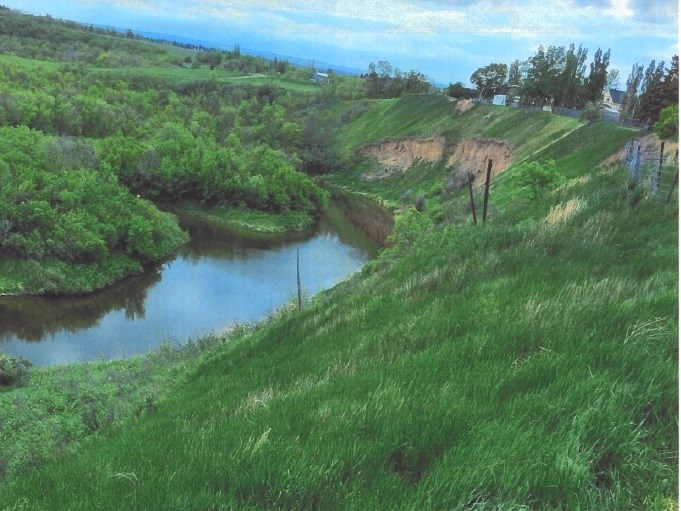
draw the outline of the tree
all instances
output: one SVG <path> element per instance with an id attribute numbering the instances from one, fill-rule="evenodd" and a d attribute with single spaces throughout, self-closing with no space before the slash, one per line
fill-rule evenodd
<path id="1" fill-rule="evenodd" d="M 423 74 L 414 70 L 410 70 L 407 74 L 404 79 L 404 89 L 406 93 L 422 93 L 427 92 L 430 88 L 430 84 L 428 81 L 427 77 Z"/>
<path id="2" fill-rule="evenodd" d="M 556 186 L 560 183 L 560 178 L 556 168 L 555 160 L 548 160 L 540 163 L 536 161 L 521 163 L 515 171 L 513 178 L 519 186 L 527 188 L 532 199 L 537 200 L 544 196 L 549 189 Z"/>
<path id="3" fill-rule="evenodd" d="M 223 59 L 223 52 L 216 50 L 208 50 L 210 51 L 200 53 L 198 59 L 200 62 L 208 64 L 211 70 L 213 70 L 218 66 L 219 66 Z"/>
<path id="4" fill-rule="evenodd" d="M 461 99 L 467 99 L 471 98 L 475 96 L 475 91 L 471 89 L 464 87 L 463 82 L 457 82 L 453 84 L 450 83 L 446 90 L 447 95 L 454 98 Z"/>
<path id="5" fill-rule="evenodd" d="M 679 100 L 679 58 L 677 54 L 672 57 L 672 63 L 667 75 L 666 75 L 663 86 L 664 90 L 664 101 L 669 104 L 678 104 Z"/>
<path id="6" fill-rule="evenodd" d="M 551 102 L 555 97 L 559 88 L 558 78 L 565 68 L 565 47 L 549 46 L 546 50 L 540 45 L 536 54 L 526 62 L 527 74 L 521 90 L 523 96 L 539 106 L 543 106 L 547 102 Z"/>
<path id="7" fill-rule="evenodd" d="M 638 103 L 639 91 L 643 77 L 643 66 L 637 63 L 632 66 L 632 70 L 626 82 L 626 90 L 622 102 L 620 112 L 620 116 L 623 120 L 633 117 L 638 108 Z"/>
<path id="8" fill-rule="evenodd" d="M 590 101 L 596 103 L 601 103 L 607 80 L 609 60 L 610 56 L 610 50 L 604 53 L 599 47 L 594 55 L 594 59 L 590 66 L 590 74 L 585 83 L 583 101 L 585 102 Z"/>
<path id="9" fill-rule="evenodd" d="M 612 69 L 608 71 L 606 82 L 606 89 L 617 89 L 620 87 L 619 76 L 619 69 Z"/>
<path id="10" fill-rule="evenodd" d="M 471 75 L 470 80 L 476 87 L 481 98 L 486 95 L 493 95 L 498 92 L 506 79 L 507 71 L 507 65 L 500 63 L 493 63 L 478 69 Z"/>
<path id="11" fill-rule="evenodd" d="M 376 66 L 372 61 L 368 67 L 366 78 L 368 82 L 368 87 L 367 96 L 370 98 L 379 98 L 381 92 L 379 80 L 379 76 L 376 70 Z"/>
<path id="12" fill-rule="evenodd" d="M 588 50 L 580 45 L 576 52 L 574 44 L 571 44 L 565 54 L 564 61 L 562 65 L 563 69 L 556 79 L 555 90 L 555 103 L 560 106 L 568 108 L 574 108 L 579 102 L 579 97 L 582 92 L 584 84 L 584 75 L 586 68 L 585 64 Z"/>
<path id="13" fill-rule="evenodd" d="M 664 61 L 657 63 L 653 59 L 650 63 L 644 74 L 639 106 L 637 114 L 640 119 L 653 123 L 658 119 L 660 112 L 665 105 L 665 99 L 664 80 L 665 76 Z"/>
<path id="14" fill-rule="evenodd" d="M 516 58 L 511 64 L 509 68 L 508 77 L 507 82 L 508 80 L 509 85 L 520 85 L 522 81 L 522 76 L 520 66 L 520 61 Z"/>

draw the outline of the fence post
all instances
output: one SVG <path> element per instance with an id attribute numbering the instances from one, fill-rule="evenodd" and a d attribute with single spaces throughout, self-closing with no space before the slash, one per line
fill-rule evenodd
<path id="1" fill-rule="evenodd" d="M 302 310 L 302 295 L 301 290 L 300 269 L 299 247 L 297 247 L 296 254 L 296 259 L 297 281 L 297 290 L 298 310 Z"/>
<path id="2" fill-rule="evenodd" d="M 637 184 L 639 179 L 639 147 L 638 143 L 633 143 L 631 160 L 629 162 L 629 174 L 630 180 Z"/>
<path id="3" fill-rule="evenodd" d="M 472 213 L 474 224 L 475 226 L 477 223 L 476 210 L 473 192 L 472 184 L 473 180 L 473 176 L 472 173 L 468 173 L 468 185 L 471 205 Z"/>
<path id="4" fill-rule="evenodd" d="M 666 202 L 668 205 L 670 201 L 675 187 L 678 183 L 679 171 L 678 166 L 675 175 L 669 194 L 667 198 Z"/>
<path id="5" fill-rule="evenodd" d="M 660 148 L 660 153 L 658 162 L 658 166 L 655 172 L 653 173 L 651 187 L 653 195 L 656 195 L 658 191 L 661 187 L 662 171 L 663 159 L 665 142 L 662 140 Z"/>
<path id="6" fill-rule="evenodd" d="M 493 163 L 492 159 L 488 159 L 488 165 L 486 177 L 484 196 L 483 211 L 483 222 L 486 222 L 487 218 L 488 199 L 489 195 L 489 189 L 491 177 L 491 172 Z"/>

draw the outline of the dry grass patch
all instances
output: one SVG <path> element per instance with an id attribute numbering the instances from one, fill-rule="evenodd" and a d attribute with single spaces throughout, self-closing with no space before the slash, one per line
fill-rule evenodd
<path id="1" fill-rule="evenodd" d="M 575 214 L 584 208 L 587 203 L 578 197 L 573 197 L 566 202 L 558 205 L 551 209 L 545 219 L 546 223 L 549 227 L 555 227 L 567 221 Z"/>

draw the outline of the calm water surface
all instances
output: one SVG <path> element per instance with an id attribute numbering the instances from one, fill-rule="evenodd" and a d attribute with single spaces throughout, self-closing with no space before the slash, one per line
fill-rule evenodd
<path id="1" fill-rule="evenodd" d="M 165 342 L 178 343 L 223 330 L 233 323 L 257 321 L 296 296 L 296 250 L 300 249 L 301 281 L 305 294 L 311 294 L 332 286 L 376 255 L 377 246 L 346 220 L 338 210 L 332 207 L 328 214 L 312 232 L 279 238 L 247 237 L 214 227 L 204 222 L 186 218 L 180 222 L 191 235 L 191 242 L 182 248 L 174 259 L 138 277 L 129 279 L 109 289 L 84 297 L 42 297 L 0 298 L 0 353 L 23 357 L 40 366 L 127 357 L 148 352 Z"/>

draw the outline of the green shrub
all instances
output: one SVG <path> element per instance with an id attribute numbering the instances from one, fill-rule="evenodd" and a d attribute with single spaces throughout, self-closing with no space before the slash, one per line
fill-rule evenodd
<path id="1" fill-rule="evenodd" d="M 544 162 L 528 162 L 520 164 L 515 170 L 514 179 L 519 186 L 527 188 L 530 194 L 533 199 L 538 199 L 550 188 L 557 186 L 560 180 L 554 160 L 548 160 Z"/>
<path id="2" fill-rule="evenodd" d="M 0 386 L 8 386 L 16 383 L 22 380 L 24 380 L 28 373 L 28 369 L 32 364 L 28 361 L 22 358 L 11 358 L 5 355 L 0 355 Z"/>
<path id="3" fill-rule="evenodd" d="M 670 138 L 678 135 L 679 113 L 679 105 L 673 105 L 663 109 L 660 114 L 659 120 L 655 123 L 654 130 L 657 135 L 661 138 Z"/>
<path id="4" fill-rule="evenodd" d="M 587 102 L 586 106 L 582 111 L 580 115 L 580 119 L 585 120 L 592 123 L 598 121 L 600 118 L 600 107 L 598 104 L 591 102 Z"/>

